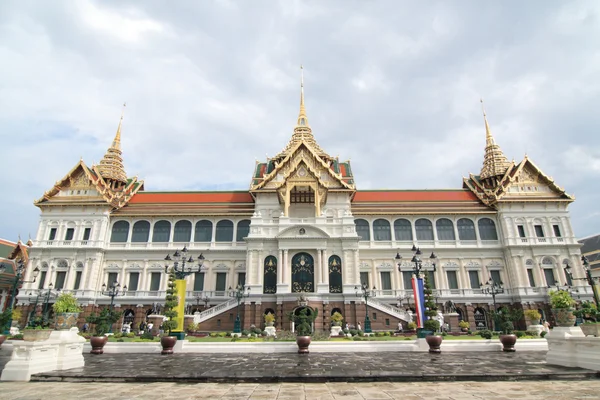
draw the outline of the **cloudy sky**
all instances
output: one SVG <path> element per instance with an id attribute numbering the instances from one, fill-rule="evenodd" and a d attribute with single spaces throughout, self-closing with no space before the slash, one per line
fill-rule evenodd
<path id="1" fill-rule="evenodd" d="M 71 169 L 82 156 L 87 165 L 100 160 L 114 136 L 124 100 L 126 104 L 122 144 L 127 173 L 145 180 L 147 190 L 212 190 L 247 189 L 256 159 L 262 160 L 279 152 L 291 136 L 298 112 L 300 64 L 304 64 L 307 113 L 317 141 L 329 153 L 351 161 L 358 189 L 385 188 L 408 189 L 461 187 L 462 177 L 481 169 L 485 136 L 479 100 L 483 96 L 493 134 L 509 159 L 521 160 L 525 154 L 577 198 L 570 208 L 577 237 L 600 232 L 600 135 L 600 2 L 525 1 L 435 1 L 423 2 L 350 0 L 156 1 L 45 1 L 7 0 L 0 2 L 0 133 L 3 155 L 0 237 L 13 240 L 35 234 L 40 211 L 31 204 Z"/>

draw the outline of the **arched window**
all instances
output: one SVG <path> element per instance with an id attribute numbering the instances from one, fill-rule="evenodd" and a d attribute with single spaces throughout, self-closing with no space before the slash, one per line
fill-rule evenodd
<path id="1" fill-rule="evenodd" d="M 359 236 L 360 240 L 367 241 L 371 240 L 370 239 L 370 234 L 369 225 L 368 221 L 367 221 L 363 219 L 356 219 L 355 222 L 357 235 Z"/>
<path id="2" fill-rule="evenodd" d="M 118 221 L 113 225 L 111 233 L 111 238 L 110 243 L 116 243 L 127 242 L 129 230 L 129 226 L 130 226 L 129 222 L 121 220 L 122 221 Z"/>
<path id="3" fill-rule="evenodd" d="M 479 236 L 481 240 L 498 240 L 496 228 L 494 221 L 488 218 L 483 218 L 478 221 Z"/>
<path id="4" fill-rule="evenodd" d="M 377 241 L 391 241 L 391 234 L 390 225 L 388 221 L 383 219 L 378 219 L 373 222 L 374 240 Z"/>
<path id="5" fill-rule="evenodd" d="M 150 223 L 147 221 L 136 221 L 133 226 L 131 242 L 143 243 L 147 243 L 149 238 L 150 228 Z"/>
<path id="6" fill-rule="evenodd" d="M 206 220 L 202 220 L 197 222 L 195 226 L 195 230 L 194 241 L 197 242 L 212 242 L 212 232 L 213 226 L 211 221 Z"/>
<path id="7" fill-rule="evenodd" d="M 397 219 L 394 223 L 395 240 L 400 241 L 413 241 L 412 228 L 410 221 L 406 219 Z"/>
<path id="8" fill-rule="evenodd" d="M 171 225 L 170 221 L 162 220 L 154 223 L 152 242 L 161 242 L 159 243 L 169 242 L 170 238 Z"/>
<path id="9" fill-rule="evenodd" d="M 472 220 L 467 218 L 462 218 L 457 221 L 457 225 L 459 237 L 460 240 L 476 240 L 476 236 L 474 224 Z"/>
<path id="10" fill-rule="evenodd" d="M 222 220 L 217 223 L 216 228 L 216 242 L 233 242 L 233 222 L 229 220 Z"/>
<path id="11" fill-rule="evenodd" d="M 441 218 L 436 221 L 436 228 L 437 232 L 438 240 L 446 240 L 451 241 L 456 240 L 454 230 L 454 226 L 451 220 L 445 218 Z"/>
<path id="12" fill-rule="evenodd" d="M 238 222 L 237 226 L 236 241 L 240 242 L 244 241 L 244 238 L 248 236 L 249 232 L 250 220 L 242 220 Z"/>
<path id="13" fill-rule="evenodd" d="M 189 242 L 191 238 L 191 233 L 192 225 L 190 221 L 185 220 L 181 220 L 176 223 L 174 229 L 174 235 L 173 242 Z"/>
<path id="14" fill-rule="evenodd" d="M 475 322 L 476 330 L 483 330 L 488 329 L 488 322 L 486 312 L 483 308 L 479 307 L 474 310 L 474 318 Z"/>
<path id="15" fill-rule="evenodd" d="M 415 221 L 415 228 L 416 232 L 417 240 L 434 240 L 432 224 L 429 220 L 422 218 Z"/>
<path id="16" fill-rule="evenodd" d="M 275 294 L 277 291 L 277 258 L 273 256 L 267 256 L 264 261 L 264 275 L 263 294 Z"/>
<path id="17" fill-rule="evenodd" d="M 340 257 L 336 255 L 334 255 L 329 258 L 328 266 L 329 268 L 329 293 L 342 293 L 342 265 Z"/>

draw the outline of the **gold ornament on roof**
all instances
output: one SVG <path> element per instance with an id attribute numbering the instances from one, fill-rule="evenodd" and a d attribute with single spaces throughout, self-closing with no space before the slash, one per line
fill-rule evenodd
<path id="1" fill-rule="evenodd" d="M 510 163 L 498 145 L 496 144 L 491 132 L 483 104 L 483 100 L 481 99 L 483 113 L 486 132 L 486 145 L 483 166 L 479 178 L 483 180 L 492 177 L 500 177 L 504 175 L 509 167 Z"/>
<path id="2" fill-rule="evenodd" d="M 108 179 L 123 183 L 127 183 L 127 176 L 124 168 L 121 149 L 121 130 L 124 113 L 125 103 L 123 109 L 117 130 L 115 137 L 111 145 L 97 167 L 98 171 L 104 179 Z"/>
<path id="3" fill-rule="evenodd" d="M 312 133 L 308 120 L 305 107 L 304 96 L 303 71 L 303 66 L 301 66 L 301 84 L 300 107 L 299 114 L 292 138 L 284 149 L 276 156 L 272 159 L 279 160 L 285 158 L 285 156 L 289 155 L 299 143 L 303 142 L 310 147 L 320 156 L 325 156 L 330 159 L 328 154 L 323 150 L 320 147 L 317 143 Z"/>

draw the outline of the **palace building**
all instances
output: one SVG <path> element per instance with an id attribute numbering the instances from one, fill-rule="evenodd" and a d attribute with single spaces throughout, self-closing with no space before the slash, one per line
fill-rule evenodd
<path id="1" fill-rule="evenodd" d="M 355 181 L 350 163 L 331 156 L 319 145 L 309 123 L 301 83 L 300 111 L 290 139 L 279 154 L 255 165 L 249 188 L 237 191 L 207 192 L 146 192 L 143 181 L 126 174 L 121 146 L 122 116 L 114 140 L 99 164 L 88 166 L 81 160 L 34 204 L 42 211 L 39 226 L 29 253 L 28 281 L 33 267 L 41 271 L 35 283 L 26 284 L 17 301 L 31 312 L 30 299 L 50 288 L 74 293 L 89 313 L 98 305 L 108 305 L 112 300 L 101 292 L 103 284 L 119 283 L 128 289 L 114 299 L 128 322 L 138 323 L 159 310 L 164 300 L 167 281 L 165 256 L 185 247 L 193 258 L 204 255 L 203 269 L 187 276 L 186 306 L 189 315 L 199 310 L 200 330 L 231 330 L 238 308 L 237 299 L 232 297 L 230 289 L 243 284 L 246 289 L 239 308 L 243 328 L 264 326 L 263 314 L 273 312 L 277 329 L 291 329 L 287 314 L 296 308 L 301 295 L 318 314 L 314 329 L 329 329 L 332 312 L 339 311 L 350 325 L 364 322 L 366 309 L 360 286 L 364 282 L 374 294 L 367 301 L 373 330 L 394 330 L 412 319 L 413 295 L 411 286 L 413 245 L 423 252 L 423 269 L 429 276 L 437 303 L 446 311 L 453 309 L 475 329 L 491 328 L 489 314 L 495 304 L 538 309 L 550 320 L 547 304 L 549 287 L 568 284 L 578 285 L 579 294 L 591 298 L 591 289 L 579 280 L 571 282 L 562 268 L 570 263 L 575 277 L 583 277 L 580 248 L 572 228 L 568 207 L 574 200 L 526 156 L 521 162 L 509 161 L 493 138 L 485 113 L 482 132 L 487 142 L 480 172 L 457 181 L 456 190 L 359 190 L 360 182 Z M 505 289 L 493 298 L 486 292 L 485 285 L 491 278 Z"/>

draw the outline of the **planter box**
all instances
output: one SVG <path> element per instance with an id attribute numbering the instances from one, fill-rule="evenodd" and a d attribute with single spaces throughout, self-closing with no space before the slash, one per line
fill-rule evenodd
<path id="1" fill-rule="evenodd" d="M 578 325 L 581 329 L 585 336 L 591 336 L 600 337 L 600 323 L 596 323 L 592 324 L 584 324 Z"/>
<path id="2" fill-rule="evenodd" d="M 77 320 L 80 313 L 57 313 L 56 317 L 55 330 L 68 330 L 72 327 L 77 325 Z"/>
<path id="3" fill-rule="evenodd" d="M 48 340 L 52 332 L 52 330 L 48 329 L 43 329 L 39 330 L 33 329 L 26 329 L 22 331 L 24 341 L 28 342 L 43 341 Z"/>

